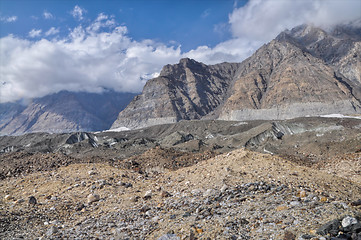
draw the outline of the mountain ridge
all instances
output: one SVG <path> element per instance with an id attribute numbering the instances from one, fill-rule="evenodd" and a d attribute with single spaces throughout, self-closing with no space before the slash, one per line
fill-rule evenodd
<path id="1" fill-rule="evenodd" d="M 17 106 L 20 110 L 11 112 L 1 111 L 4 116 L 0 126 L 0 135 L 17 135 L 32 132 L 47 132 L 54 133 L 80 131 L 95 131 L 108 129 L 118 114 L 131 100 L 136 95 L 131 93 L 118 93 L 113 91 L 109 91 L 102 93 L 92 93 L 61 91 L 57 93 L 34 99 L 26 106 L 19 104 Z M 6 111 L 6 107 L 10 103 L 1 104 Z"/>
<path id="2" fill-rule="evenodd" d="M 352 34 L 357 33 L 357 29 L 352 31 L 348 29 L 343 32 L 341 27 L 330 33 L 310 25 L 301 25 L 291 30 L 287 30 L 279 34 L 275 39 L 259 48 L 253 55 L 240 63 L 224 63 L 212 65 L 206 65 L 190 59 L 181 59 L 178 64 L 165 66 L 159 77 L 149 80 L 144 87 L 142 94 L 136 97 L 119 115 L 112 128 L 124 127 L 131 128 L 140 128 L 157 124 L 177 122 L 183 120 L 197 119 L 252 120 L 260 119 L 267 120 L 286 119 L 305 116 L 313 116 L 336 113 L 345 114 L 361 114 L 361 86 L 360 82 L 361 70 L 361 36 Z M 219 95 L 217 84 L 222 84 L 222 91 Z M 217 98 L 210 98 L 213 91 Z M 204 85 L 214 87 L 205 90 Z M 218 76 L 215 69 L 221 72 Z M 205 94 L 195 94 L 203 91 Z M 349 38 L 348 32 L 352 33 Z"/>

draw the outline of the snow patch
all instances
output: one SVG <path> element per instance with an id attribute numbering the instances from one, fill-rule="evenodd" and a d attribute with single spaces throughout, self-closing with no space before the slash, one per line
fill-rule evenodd
<path id="1" fill-rule="evenodd" d="M 361 116 L 359 115 L 351 115 L 335 114 L 330 114 L 326 115 L 320 115 L 320 117 L 331 118 L 350 118 L 361 119 Z"/>
<path id="2" fill-rule="evenodd" d="M 104 132 L 119 132 L 131 130 L 130 128 L 124 127 L 120 127 L 116 128 L 103 131 Z"/>

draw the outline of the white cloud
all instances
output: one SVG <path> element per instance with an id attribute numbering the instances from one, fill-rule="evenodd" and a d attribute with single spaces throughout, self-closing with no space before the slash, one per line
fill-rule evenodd
<path id="1" fill-rule="evenodd" d="M 96 32 L 100 30 L 102 28 L 110 28 L 115 26 L 116 24 L 115 19 L 114 21 L 114 16 L 108 17 L 110 16 L 103 14 L 105 13 L 100 13 L 94 22 L 87 27 L 87 31 L 90 32 Z"/>
<path id="2" fill-rule="evenodd" d="M 29 32 L 28 36 L 29 34 L 29 37 L 33 38 L 38 37 L 41 35 L 42 30 L 40 29 L 33 29 Z"/>
<path id="3" fill-rule="evenodd" d="M 211 14 L 211 10 L 210 9 L 206 9 L 206 11 L 205 9 L 201 15 L 201 18 L 206 18 Z"/>
<path id="4" fill-rule="evenodd" d="M 51 14 L 51 13 L 46 10 L 44 10 L 43 15 L 45 19 L 51 19 L 55 17 Z"/>
<path id="5" fill-rule="evenodd" d="M 0 20 L 3 22 L 7 22 L 8 23 L 17 21 L 17 18 L 19 17 L 15 16 L 12 16 L 8 17 L 1 17 Z"/>
<path id="6" fill-rule="evenodd" d="M 23 98 L 39 97 L 62 90 L 79 91 L 100 92 L 104 88 L 110 88 L 120 91 L 140 92 L 147 79 L 146 75 L 150 77 L 159 72 L 162 66 L 169 63 L 176 63 L 181 57 L 180 47 L 169 46 L 149 40 L 138 42 L 133 40 L 127 36 L 127 28 L 107 22 L 112 19 L 108 16 L 100 16 L 90 25 L 99 24 L 101 28 L 79 26 L 71 30 L 68 36 L 62 39 L 54 39 L 50 41 L 45 39 L 34 41 L 23 39 L 10 35 L 0 39 L 0 53 L 2 57 L 0 63 L 0 79 L 6 83 L 0 88 L 1 102 L 12 101 Z M 106 32 L 100 30 L 103 26 L 111 29 Z M 40 31 L 34 29 L 34 34 Z"/>
<path id="7" fill-rule="evenodd" d="M 87 13 L 86 12 L 86 10 L 85 9 L 80 7 L 77 4 L 71 12 L 71 15 L 75 18 L 79 20 L 82 20 L 83 18 L 83 14 Z"/>
<path id="8" fill-rule="evenodd" d="M 45 36 L 55 35 L 55 34 L 59 33 L 59 29 L 55 28 L 56 27 L 51 27 L 46 33 L 45 31 Z"/>
<path id="9" fill-rule="evenodd" d="M 312 23 L 318 26 L 324 27 L 356 19 L 361 17 L 360 11 L 361 9 L 361 1 L 357 0 L 293 0 L 251 0 L 244 6 L 239 8 L 235 8 L 229 16 L 229 22 L 231 26 L 231 30 L 234 37 L 266 42 L 275 37 L 279 33 L 287 28 L 291 28 L 304 23 Z"/>
<path id="10" fill-rule="evenodd" d="M 0 39 L 0 80 L 5 83 L 0 88 L 0 102 L 12 101 L 24 98 L 39 97 L 62 90 L 100 92 L 104 88 L 109 88 L 119 91 L 126 91 L 137 92 L 141 91 L 147 79 L 156 76 L 164 65 L 177 63 L 181 57 L 189 57 L 207 64 L 213 64 L 225 61 L 232 62 L 240 62 L 251 55 L 260 46 L 273 38 L 283 30 L 311 20 L 316 24 L 336 23 L 350 20 L 357 15 L 353 8 L 359 9 L 358 1 L 346 0 L 342 2 L 347 6 L 341 6 L 337 0 L 327 2 L 320 0 L 311 1 L 307 0 L 279 0 L 275 1 L 267 0 L 250 0 L 246 5 L 240 8 L 236 7 L 229 16 L 229 25 L 219 25 L 217 30 L 222 31 L 222 27 L 231 29 L 234 38 L 220 43 L 214 47 L 200 46 L 188 52 L 182 52 L 180 45 L 175 42 L 164 44 L 153 40 L 135 41 L 128 34 L 127 27 L 117 24 L 113 16 L 109 16 L 103 13 L 99 14 L 95 20 L 86 25 L 82 24 L 72 29 L 66 37 L 53 39 L 27 40 L 11 35 Z M 72 13 L 75 18 L 82 19 L 85 10 L 76 5 Z M 33 29 L 28 35 L 33 38 L 41 36 L 42 30 Z M 54 27 L 45 32 L 44 36 L 56 35 L 59 30 Z M 335 9 L 339 9 L 341 13 L 337 15 Z"/>

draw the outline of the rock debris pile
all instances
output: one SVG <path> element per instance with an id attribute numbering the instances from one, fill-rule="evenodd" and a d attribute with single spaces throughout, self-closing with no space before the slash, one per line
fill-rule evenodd
<path id="1" fill-rule="evenodd" d="M 361 239 L 360 204 L 361 191 L 360 184 L 322 171 L 294 164 L 276 156 L 265 155 L 242 149 L 208 159 L 188 167 L 184 167 L 174 171 L 169 170 L 159 173 L 148 174 L 130 169 L 123 169 L 100 163 L 73 164 L 56 170 L 39 172 L 20 178 L 9 178 L 2 181 L 0 187 L 2 197 L 0 203 L 0 238 L 5 239 L 29 238 L 48 239 L 246 239 Z"/>

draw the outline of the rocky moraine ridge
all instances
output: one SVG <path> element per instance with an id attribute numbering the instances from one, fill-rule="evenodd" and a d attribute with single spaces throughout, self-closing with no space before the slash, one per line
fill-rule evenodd
<path id="1" fill-rule="evenodd" d="M 303 25 L 288 31 L 282 32 L 278 37 L 256 51 L 252 56 L 241 63 L 224 63 L 213 65 L 206 65 L 190 59 L 181 59 L 178 64 L 165 66 L 162 70 L 159 77 L 149 80 L 142 91 L 119 115 L 112 128 L 126 127 L 133 129 L 157 124 L 177 122 L 182 120 L 201 119 L 246 120 L 264 119 L 263 120 L 287 119 L 309 115 L 314 116 L 333 113 L 350 114 L 361 114 L 361 41 L 360 28 L 348 26 L 339 27 L 330 32 L 308 25 Z"/>

